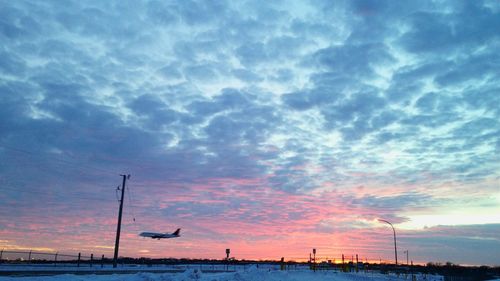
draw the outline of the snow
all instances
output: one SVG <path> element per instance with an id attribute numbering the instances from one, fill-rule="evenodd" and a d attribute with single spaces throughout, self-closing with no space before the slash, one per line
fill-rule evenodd
<path id="1" fill-rule="evenodd" d="M 398 281 L 411 280 L 410 276 L 390 274 L 382 274 L 374 272 L 344 273 L 330 270 L 328 271 L 313 271 L 305 269 L 282 271 L 276 270 L 273 268 L 258 267 L 254 265 L 232 272 L 204 272 L 197 268 L 188 268 L 184 271 L 176 273 L 163 273 L 141 272 L 130 274 L 122 274 L 123 272 L 116 274 L 64 274 L 49 276 L 27 276 L 23 277 L 7 276 L 0 276 L 0 281 L 26 281 L 24 280 L 45 281 L 76 280 L 81 281 Z M 422 281 L 441 281 L 444 279 L 440 276 L 427 276 L 417 275 L 415 280 Z"/>

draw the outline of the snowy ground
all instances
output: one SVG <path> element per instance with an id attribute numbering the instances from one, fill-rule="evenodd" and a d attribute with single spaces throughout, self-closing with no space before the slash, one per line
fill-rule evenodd
<path id="1" fill-rule="evenodd" d="M 25 281 L 23 280 L 46 281 L 75 280 L 82 281 L 181 281 L 273 281 L 382 281 L 411 280 L 410 276 L 390 274 L 386 275 L 375 273 L 344 273 L 332 271 L 321 271 L 315 272 L 308 270 L 299 270 L 283 271 L 267 269 L 260 267 L 250 266 L 245 269 L 234 272 L 212 273 L 202 272 L 198 269 L 194 268 L 189 268 L 183 272 L 175 273 L 157 273 L 143 272 L 131 274 L 114 274 L 98 275 L 94 274 L 78 275 L 68 274 L 49 276 L 6 277 L 0 275 L 0 281 Z M 437 281 L 443 280 L 442 276 L 426 276 L 418 275 L 416 280 Z"/>

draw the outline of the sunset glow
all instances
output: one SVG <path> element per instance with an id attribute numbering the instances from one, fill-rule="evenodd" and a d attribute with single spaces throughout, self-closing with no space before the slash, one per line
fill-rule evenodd
<path id="1" fill-rule="evenodd" d="M 0 1 L 0 249 L 113 255 L 121 174 L 132 174 L 126 185 L 120 255 L 134 257 L 223 258 L 227 247 L 236 259 L 307 260 L 314 247 L 319 260 L 349 259 L 358 254 L 361 260 L 394 262 L 393 230 L 378 219 L 390 221 L 396 229 L 399 254 L 408 249 L 415 264 L 433 261 L 472 264 L 500 265 L 500 52 L 500 1 L 65 1 L 19 1 Z M 181 238 L 157 240 L 138 237 L 140 231 L 171 232 L 182 227 Z"/>

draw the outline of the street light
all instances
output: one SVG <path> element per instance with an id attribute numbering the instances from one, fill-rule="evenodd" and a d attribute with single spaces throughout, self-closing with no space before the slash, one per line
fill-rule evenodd
<path id="1" fill-rule="evenodd" d="M 407 263 L 407 267 L 409 264 L 409 250 L 405 250 L 404 253 L 406 253 Z"/>
<path id="2" fill-rule="evenodd" d="M 388 224 L 392 227 L 394 236 L 394 243 L 395 257 L 395 261 L 396 265 L 398 264 L 397 257 L 397 251 L 396 238 L 396 234 L 395 230 L 393 226 L 390 222 L 387 221 L 382 219 L 378 219 L 378 221 L 383 222 Z"/>

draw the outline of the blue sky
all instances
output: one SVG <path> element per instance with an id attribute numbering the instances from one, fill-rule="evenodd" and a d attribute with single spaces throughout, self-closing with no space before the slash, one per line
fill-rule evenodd
<path id="1" fill-rule="evenodd" d="M 240 250 L 240 258 L 275 257 L 267 252 L 270 246 L 278 256 L 306 257 L 312 247 L 322 248 L 325 255 L 360 253 L 374 259 L 392 259 L 387 227 L 377 222 L 378 218 L 390 219 L 401 232 L 401 252 L 408 248 L 418 261 L 448 261 L 471 264 L 500 264 L 500 255 L 495 251 L 500 245 L 500 90 L 498 83 L 500 64 L 500 3 L 489 1 L 64 1 L 0 1 L 0 183 L 2 204 L 0 208 L 0 247 L 76 251 L 109 251 L 113 243 L 117 208 L 115 189 L 120 183 L 119 173 L 131 173 L 130 196 L 125 207 L 123 254 L 134 256 L 220 257 L 228 244 Z M 182 226 L 185 237 L 165 249 L 135 236 L 141 230 L 167 231 Z"/>

